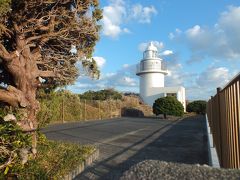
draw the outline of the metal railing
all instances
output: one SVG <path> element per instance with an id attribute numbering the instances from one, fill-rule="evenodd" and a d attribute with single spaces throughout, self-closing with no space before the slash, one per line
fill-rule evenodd
<path id="1" fill-rule="evenodd" d="M 159 66 L 145 67 L 144 68 L 143 64 L 140 63 L 136 65 L 136 73 L 139 73 L 145 71 L 167 71 L 167 66 L 165 62 L 163 61 L 162 60 L 160 66 L 158 65 Z"/>
<path id="2" fill-rule="evenodd" d="M 207 107 L 207 114 L 211 130 L 213 137 L 214 145 L 216 149 L 221 167 L 226 168 L 235 168 L 240 169 L 240 74 L 239 74 L 229 82 L 223 89 L 217 87 L 217 94 L 211 98 L 208 102 Z"/>

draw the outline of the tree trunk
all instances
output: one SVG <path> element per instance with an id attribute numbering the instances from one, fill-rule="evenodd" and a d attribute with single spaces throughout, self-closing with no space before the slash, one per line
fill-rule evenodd
<path id="1" fill-rule="evenodd" d="M 38 126 L 36 116 L 39 109 L 40 108 L 39 103 L 36 99 L 36 92 L 37 88 L 34 85 L 34 84 L 33 80 L 28 78 L 28 76 L 23 75 L 20 77 L 18 77 L 15 83 L 20 85 L 17 88 L 21 90 L 25 96 L 25 97 L 28 102 L 26 107 L 21 107 L 23 114 L 21 117 L 20 122 L 19 120 L 17 124 L 22 128 L 23 132 L 24 131 L 27 133 L 31 133 L 32 135 L 32 153 L 35 154 L 36 154 L 37 139 L 36 134 L 36 130 Z M 25 74 L 29 74 L 29 71 L 28 73 L 26 69 L 25 71 Z"/>
<path id="2" fill-rule="evenodd" d="M 38 126 L 36 115 L 40 108 L 39 103 L 36 98 L 36 94 L 37 88 L 39 84 L 38 77 L 38 68 L 30 49 L 27 45 L 27 41 L 22 38 L 17 38 L 17 49 L 15 53 L 16 54 L 7 65 L 8 71 L 12 74 L 16 90 L 16 95 L 23 97 L 19 100 L 25 99 L 23 100 L 27 102 L 18 102 L 22 112 L 22 114 L 17 122 L 18 125 L 27 133 L 32 133 L 32 154 L 36 154 L 37 139 L 36 134 L 36 130 Z"/>
<path id="3" fill-rule="evenodd" d="M 163 116 L 164 114 L 164 119 L 168 118 L 167 117 L 167 116 L 164 112 Z"/>

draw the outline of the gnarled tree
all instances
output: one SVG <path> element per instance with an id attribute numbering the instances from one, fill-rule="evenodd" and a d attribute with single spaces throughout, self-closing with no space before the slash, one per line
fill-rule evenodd
<path id="1" fill-rule="evenodd" d="M 95 44 L 99 37 L 99 27 L 98 22 L 101 18 L 101 11 L 99 8 L 98 0 L 0 0 L 0 97 L 0 101 L 8 104 L 14 107 L 18 107 L 24 110 L 25 114 L 16 122 L 25 132 L 34 132 L 37 128 L 38 124 L 36 119 L 36 115 L 39 110 L 39 104 L 36 98 L 36 93 L 39 88 L 51 86 L 63 86 L 74 82 L 78 74 L 76 63 L 79 60 L 91 75 L 95 75 L 99 73 L 94 62 L 87 60 L 91 57 Z M 36 152 L 36 138 L 33 134 L 33 144 L 32 153 Z"/>

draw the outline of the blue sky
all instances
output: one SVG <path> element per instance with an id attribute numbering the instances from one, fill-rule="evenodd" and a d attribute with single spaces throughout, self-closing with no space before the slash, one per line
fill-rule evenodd
<path id="1" fill-rule="evenodd" d="M 98 80 L 92 80 L 85 76 L 80 76 L 73 86 L 67 88 L 76 93 L 81 93 L 88 90 L 97 90 L 107 88 L 114 88 L 120 91 L 129 91 L 138 92 L 139 79 L 135 74 L 135 67 L 142 57 L 142 52 L 148 42 L 153 41 L 158 48 L 161 56 L 167 64 L 171 74 L 165 78 L 165 82 L 166 86 L 184 86 L 186 89 L 186 95 L 188 100 L 201 99 L 206 99 L 215 94 L 216 87 L 220 87 L 227 83 L 231 78 L 239 72 L 240 66 L 240 1 L 236 0 L 203 0 L 199 1 L 183 0 L 144 0 L 140 1 L 134 0 L 99 0 L 103 11 L 101 38 L 96 47 L 94 55 L 101 71 L 101 78 Z"/>

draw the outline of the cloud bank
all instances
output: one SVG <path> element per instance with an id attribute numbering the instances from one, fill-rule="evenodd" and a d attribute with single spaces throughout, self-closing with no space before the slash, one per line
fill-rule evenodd
<path id="1" fill-rule="evenodd" d="M 89 90 L 98 90 L 102 89 L 111 88 L 122 89 L 126 91 L 128 90 L 131 91 L 135 91 L 139 84 L 137 76 L 135 74 L 136 70 L 136 66 L 135 64 L 131 65 L 127 64 L 125 64 L 116 72 L 112 73 L 102 74 L 102 75 L 99 80 L 95 80 L 90 78 L 86 76 L 80 76 L 77 80 L 75 84 L 76 85 L 69 86 L 69 89 L 73 90 L 75 92 L 79 92 L 79 91 L 83 92 Z"/>
<path id="2" fill-rule="evenodd" d="M 151 23 L 151 20 L 152 16 L 156 15 L 157 11 L 154 6 L 143 6 L 140 4 L 134 4 L 132 5 L 127 3 L 123 0 L 110 0 L 108 5 L 104 7 L 103 8 L 103 17 L 102 21 L 103 31 L 103 35 L 113 38 L 117 38 L 121 34 L 131 33 L 131 31 L 126 27 L 124 27 L 126 23 L 133 20 L 138 22 L 139 23 Z"/>
<path id="3" fill-rule="evenodd" d="M 240 61 L 240 18 L 240 7 L 229 6 L 227 10 L 221 14 L 216 24 L 212 27 L 196 25 L 184 31 L 178 29 L 173 33 L 169 33 L 169 38 L 178 42 L 186 44 L 191 51 L 191 56 L 188 62 L 193 63 L 200 62 L 208 58 L 221 60 L 236 61 Z"/>

